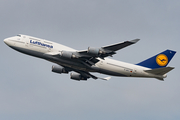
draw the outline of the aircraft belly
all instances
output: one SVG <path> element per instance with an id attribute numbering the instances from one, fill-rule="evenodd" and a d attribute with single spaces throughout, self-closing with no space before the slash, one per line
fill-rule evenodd
<path id="1" fill-rule="evenodd" d="M 101 61 L 95 65 L 99 67 L 101 73 L 115 76 L 127 76 L 125 77 L 130 76 L 132 76 L 132 71 L 134 70 L 127 68 L 126 68 L 121 65 L 117 64 L 112 61 L 111 63 L 111 61 L 109 62 L 105 60 Z"/>
<path id="2" fill-rule="evenodd" d="M 119 71 L 119 69 L 115 69 L 104 64 L 96 64 L 97 68 L 96 67 L 97 71 L 97 72 L 109 75 L 116 76 L 127 76 L 127 75 L 122 73 L 122 72 Z"/>
<path id="3" fill-rule="evenodd" d="M 43 58 L 43 55 L 44 53 L 39 52 L 28 49 L 20 47 L 12 46 L 10 46 L 11 48 L 22 53 L 36 57 Z"/>
<path id="4" fill-rule="evenodd" d="M 101 69 L 97 72 L 101 73 L 114 76 L 122 76 L 126 77 L 127 75 L 113 71 L 112 71 L 105 69 Z"/>
<path id="5" fill-rule="evenodd" d="M 70 60 L 59 58 L 61 57 L 56 57 L 51 55 L 45 54 L 41 52 L 35 51 L 28 49 L 18 47 L 12 46 L 10 47 L 22 53 L 27 54 L 32 56 L 37 57 L 53 62 L 63 66 L 68 67 L 73 69 L 77 69 L 83 71 L 92 72 L 95 70 L 86 67 L 86 66 L 77 61 L 71 60 L 70 58 Z"/>

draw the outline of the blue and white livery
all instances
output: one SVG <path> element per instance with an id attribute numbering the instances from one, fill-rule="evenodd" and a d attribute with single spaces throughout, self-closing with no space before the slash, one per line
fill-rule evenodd
<path id="1" fill-rule="evenodd" d="M 52 66 L 52 72 L 59 73 L 67 73 L 71 72 L 70 77 L 71 79 L 80 81 L 81 80 L 86 80 L 89 78 L 107 80 L 111 77 L 100 78 L 90 73 L 91 72 L 96 72 L 104 74 L 113 76 L 130 77 L 156 78 L 163 81 L 167 77 L 166 73 L 175 68 L 173 67 L 167 67 L 168 64 L 174 56 L 176 52 L 172 50 L 166 50 L 148 59 L 136 64 L 132 64 L 119 61 L 108 58 L 106 57 L 116 54 L 116 51 L 128 46 L 134 44 L 140 40 L 136 39 L 119 43 L 98 48 L 89 47 L 87 50 L 76 50 L 66 46 L 53 42 L 38 38 L 20 34 L 16 36 L 7 38 L 4 41 L 7 45 L 13 49 L 25 54 L 44 59 L 57 64 Z"/>

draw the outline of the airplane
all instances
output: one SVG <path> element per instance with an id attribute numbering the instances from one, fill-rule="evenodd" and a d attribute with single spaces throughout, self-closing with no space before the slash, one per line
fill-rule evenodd
<path id="1" fill-rule="evenodd" d="M 22 53 L 43 59 L 57 64 L 52 66 L 52 72 L 59 73 L 59 74 L 64 73 L 68 74 L 70 71 L 70 78 L 77 81 L 86 80 L 90 78 L 97 79 L 108 80 L 112 77 L 101 78 L 94 75 L 89 72 L 95 72 L 112 76 L 127 77 L 134 77 L 151 78 L 155 78 L 162 81 L 167 77 L 167 73 L 175 67 L 166 67 L 177 51 L 170 50 L 166 50 L 156 55 L 136 64 L 132 64 L 111 59 L 109 57 L 115 54 L 119 50 L 133 44 L 137 43 L 141 39 L 136 39 L 106 46 L 97 48 L 92 47 L 88 47 L 88 49 L 84 50 L 76 50 L 72 48 L 50 41 L 26 35 L 20 34 L 19 35 L 11 37 L 4 39 L 4 43 L 13 49 Z"/>

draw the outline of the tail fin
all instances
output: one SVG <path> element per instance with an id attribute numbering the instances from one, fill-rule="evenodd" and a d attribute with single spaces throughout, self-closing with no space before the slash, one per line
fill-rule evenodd
<path id="1" fill-rule="evenodd" d="M 160 53 L 148 59 L 137 64 L 135 65 L 137 65 L 150 68 L 153 69 L 166 67 L 171 60 L 174 55 L 175 55 L 176 51 L 168 50 L 165 51 Z"/>

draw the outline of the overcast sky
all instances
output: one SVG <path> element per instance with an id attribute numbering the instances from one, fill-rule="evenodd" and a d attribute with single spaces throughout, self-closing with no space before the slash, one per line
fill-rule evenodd
<path id="1" fill-rule="evenodd" d="M 180 118 L 180 65 L 178 61 L 180 60 L 179 52 L 180 34 L 180 0 L 47 0 L 43 1 L 37 0 L 0 0 L 0 37 L 1 41 L 0 45 L 1 51 L 0 73 L 1 77 L 0 82 L 0 119 L 3 120 L 64 120 L 91 120 L 95 119 L 100 120 L 142 120 L 146 119 L 161 120 L 179 120 Z M 137 38 L 141 39 L 138 43 L 123 49 L 117 52 L 118 54 L 114 55 L 114 59 L 135 64 L 142 61 L 167 49 L 178 51 L 168 66 L 177 67 L 170 72 L 164 82 L 151 78 L 133 78 L 113 77 L 108 81 L 96 80 L 90 79 L 85 82 L 83 81 L 79 82 L 70 79 L 70 75 L 64 74 L 56 74 L 51 72 L 51 66 L 55 64 L 43 60 L 16 52 L 4 44 L 3 40 L 8 37 L 14 36 L 18 34 L 24 34 L 49 40 L 71 47 L 78 50 L 83 50 L 89 47 L 99 47 L 107 45 Z M 106 75 L 95 74 L 105 77 Z"/>

